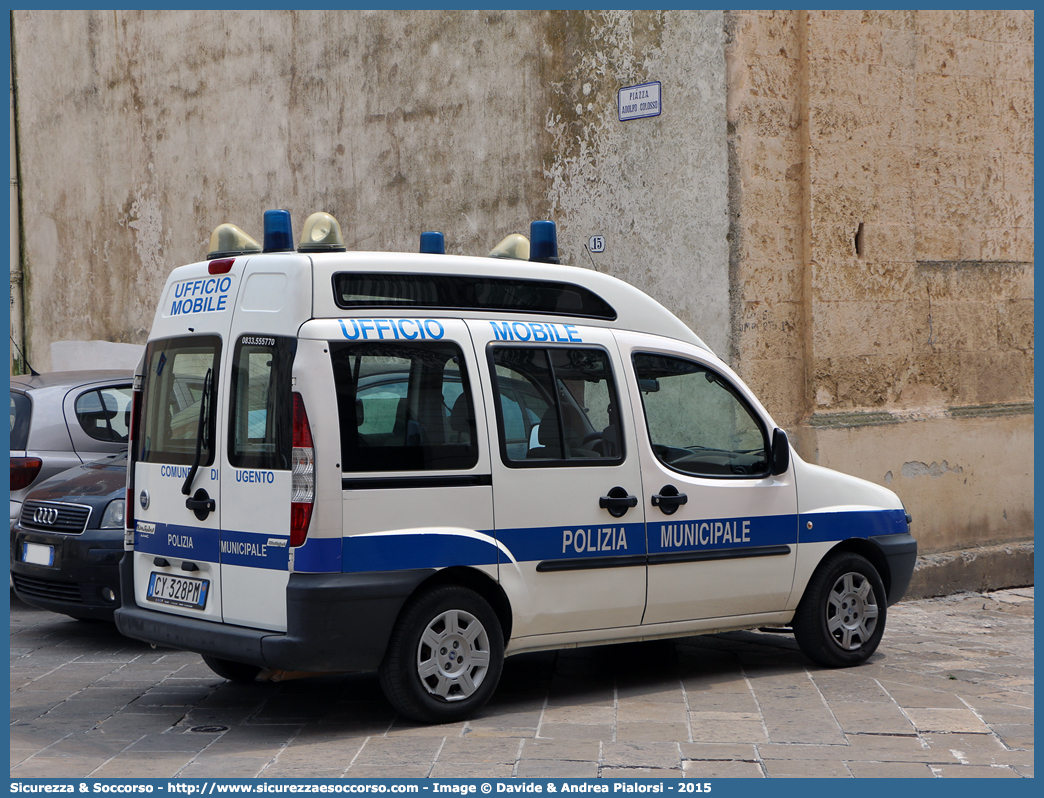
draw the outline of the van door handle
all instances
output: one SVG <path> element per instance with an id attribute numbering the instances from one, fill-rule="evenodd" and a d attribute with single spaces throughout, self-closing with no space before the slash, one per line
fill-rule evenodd
<path id="1" fill-rule="evenodd" d="M 205 520 L 210 513 L 216 510 L 216 501 L 210 498 L 207 492 L 203 487 L 196 491 L 192 497 L 186 499 L 186 507 L 194 512 L 197 519 L 201 521 Z"/>
<path id="2" fill-rule="evenodd" d="M 673 514 L 682 505 L 687 503 L 687 495 L 678 491 L 673 485 L 665 485 L 658 494 L 654 494 L 651 498 L 651 502 L 653 506 L 659 507 L 662 512 L 667 515 Z"/>
<path id="3" fill-rule="evenodd" d="M 618 486 L 613 488 L 609 491 L 608 495 L 600 497 L 599 502 L 599 507 L 605 509 L 615 518 L 620 518 L 631 508 L 637 506 L 638 502 L 637 498 L 630 494 L 623 488 Z"/>

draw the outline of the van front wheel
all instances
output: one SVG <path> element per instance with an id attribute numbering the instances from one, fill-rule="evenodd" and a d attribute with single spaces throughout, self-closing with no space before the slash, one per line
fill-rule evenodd
<path id="1" fill-rule="evenodd" d="M 245 684 L 254 682 L 257 676 L 262 671 L 259 667 L 243 663 L 203 655 L 203 659 L 210 669 L 219 676 L 233 682 Z"/>
<path id="2" fill-rule="evenodd" d="M 835 668 L 861 663 L 870 657 L 877 648 L 884 632 L 886 616 L 886 599 L 883 583 L 876 569 L 866 558 L 852 552 L 839 552 L 826 557 L 811 577 L 792 624 L 800 649 L 811 659 L 822 666 Z"/>
<path id="3" fill-rule="evenodd" d="M 390 703 L 403 715 L 421 722 L 449 722 L 467 718 L 487 702 L 499 682 L 504 656 L 504 642 L 500 623 L 489 604 L 476 592 L 460 586 L 443 586 L 422 594 L 407 605 L 396 624 L 379 672 L 382 688 Z"/>

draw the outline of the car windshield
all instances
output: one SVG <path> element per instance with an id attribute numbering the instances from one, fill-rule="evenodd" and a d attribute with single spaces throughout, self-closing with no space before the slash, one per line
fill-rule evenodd
<path id="1" fill-rule="evenodd" d="M 10 396 L 10 450 L 24 450 L 27 445 L 31 407 L 31 401 L 26 395 L 12 390 Z"/>

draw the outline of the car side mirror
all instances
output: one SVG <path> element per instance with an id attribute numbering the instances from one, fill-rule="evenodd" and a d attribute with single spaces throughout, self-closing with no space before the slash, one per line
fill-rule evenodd
<path id="1" fill-rule="evenodd" d="M 788 437 L 786 433 L 783 429 L 777 427 L 773 432 L 771 450 L 771 475 L 776 476 L 781 475 L 789 469 L 790 461 L 790 447 Z"/>

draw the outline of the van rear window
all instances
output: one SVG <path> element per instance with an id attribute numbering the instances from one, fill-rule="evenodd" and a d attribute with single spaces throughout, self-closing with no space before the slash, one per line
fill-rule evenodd
<path id="1" fill-rule="evenodd" d="M 553 281 L 455 275 L 360 273 L 341 272 L 333 276 L 334 299 L 340 308 L 395 307 L 418 309 L 491 310 L 616 320 L 616 310 L 594 292 L 580 286 Z"/>
<path id="2" fill-rule="evenodd" d="M 296 338 L 255 335 L 240 336 L 235 346 L 231 379 L 231 396 L 228 450 L 229 463 L 238 468 L 290 470 L 292 466 L 292 366 L 296 345 Z"/>
<path id="3" fill-rule="evenodd" d="M 146 367 L 142 388 L 143 393 L 141 428 L 138 461 L 171 464 L 193 464 L 198 439 L 201 434 L 202 466 L 212 465 L 214 458 L 214 408 L 216 404 L 218 367 L 221 351 L 221 340 L 218 336 L 203 335 L 153 341 L 146 348 Z M 204 388 L 209 384 L 211 390 L 207 407 L 203 407 Z M 204 427 L 200 433 L 200 421 Z"/>

